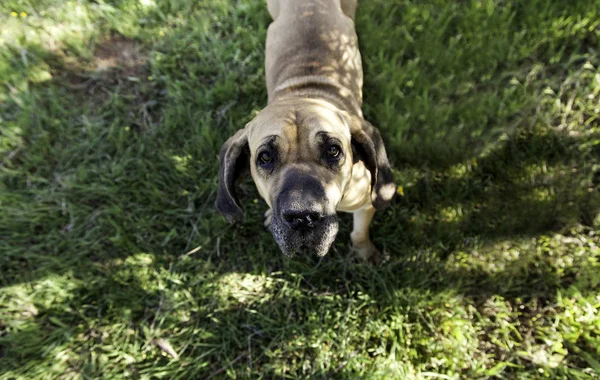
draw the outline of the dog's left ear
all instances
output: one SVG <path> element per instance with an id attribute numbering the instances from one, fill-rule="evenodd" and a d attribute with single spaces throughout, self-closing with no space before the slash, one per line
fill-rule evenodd
<path id="1" fill-rule="evenodd" d="M 243 170 L 249 166 L 249 154 L 248 141 L 245 129 L 241 129 L 226 141 L 221 148 L 219 156 L 220 165 L 219 174 L 219 184 L 217 198 L 215 205 L 217 209 L 221 212 L 230 223 L 242 220 L 243 215 L 243 211 L 239 203 L 235 189 L 235 181 Z"/>
<path id="2" fill-rule="evenodd" d="M 370 123 L 362 118 L 346 114 L 342 119 L 350 120 L 349 125 L 351 134 L 353 150 L 358 159 L 363 161 L 371 174 L 371 198 L 373 206 L 379 210 L 386 208 L 390 203 L 396 191 L 396 187 L 393 181 L 393 176 L 383 141 L 379 130 Z"/>

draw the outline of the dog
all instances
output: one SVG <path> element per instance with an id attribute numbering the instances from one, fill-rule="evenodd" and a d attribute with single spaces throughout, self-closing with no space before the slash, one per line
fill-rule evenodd
<path id="1" fill-rule="evenodd" d="M 242 169 L 249 167 L 257 190 L 270 208 L 265 214 L 265 226 L 269 228 L 283 253 L 291 256 L 302 247 L 314 249 L 320 257 L 328 252 L 338 232 L 337 211 L 353 213 L 352 247 L 360 259 L 377 262 L 380 258 L 380 253 L 369 237 L 369 226 L 376 211 L 388 207 L 396 190 L 390 165 L 380 131 L 363 118 L 361 109 L 363 76 L 362 65 L 354 23 L 357 0 L 268 0 L 267 5 L 273 21 L 268 27 L 265 62 L 268 105 L 252 120 L 225 142 L 220 151 L 219 185 L 216 206 L 229 222 L 239 221 L 244 215 L 235 191 L 235 182 Z"/>

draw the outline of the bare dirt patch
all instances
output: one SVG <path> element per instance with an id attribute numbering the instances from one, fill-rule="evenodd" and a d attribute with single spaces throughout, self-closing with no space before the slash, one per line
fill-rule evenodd
<path id="1" fill-rule="evenodd" d="M 138 77 L 145 73 L 145 68 L 146 58 L 140 45 L 133 40 L 117 35 L 113 35 L 96 45 L 93 63 L 97 72 L 115 69 L 120 70 L 121 75 L 131 77 Z"/>
<path id="2" fill-rule="evenodd" d="M 55 84 L 66 87 L 71 94 L 75 95 L 75 101 L 94 105 L 94 109 L 107 105 L 115 99 L 129 104 L 130 112 L 129 124 L 133 130 L 141 130 L 154 125 L 158 122 L 158 100 L 163 94 L 160 84 L 151 80 L 150 75 L 150 70 L 145 49 L 140 43 L 132 39 L 116 34 L 112 34 L 93 45 L 93 55 L 88 58 L 69 56 L 61 52 L 53 55 L 50 64 Z"/>

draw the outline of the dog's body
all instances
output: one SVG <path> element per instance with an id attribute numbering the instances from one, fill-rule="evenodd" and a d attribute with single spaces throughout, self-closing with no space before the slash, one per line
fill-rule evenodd
<path id="1" fill-rule="evenodd" d="M 221 151 L 220 185 L 216 207 L 231 221 L 240 219 L 242 212 L 235 195 L 234 184 L 239 168 L 249 157 L 251 173 L 259 192 L 270 208 L 266 215 L 267 222 L 278 244 L 285 253 L 292 254 L 300 247 L 307 246 L 316 249 L 320 255 L 325 255 L 334 240 L 338 229 L 336 211 L 354 212 L 354 228 L 351 236 L 354 248 L 362 259 L 377 260 L 379 253 L 369 238 L 368 228 L 376 208 L 384 208 L 394 195 L 395 189 L 385 149 L 379 131 L 362 118 L 362 65 L 353 21 L 357 0 L 268 0 L 268 8 L 274 20 L 268 29 L 266 55 L 266 75 L 269 103 L 255 118 L 226 142 Z"/>
<path id="2" fill-rule="evenodd" d="M 266 46 L 266 79 L 270 103 L 277 100 L 302 97 L 307 98 L 322 99 L 351 114 L 361 117 L 363 75 L 361 58 L 353 22 L 355 1 L 324 0 L 320 1 L 306 0 L 268 0 L 269 9 L 274 20 L 269 27 Z M 341 4 L 351 9 L 350 16 L 342 11 Z"/>

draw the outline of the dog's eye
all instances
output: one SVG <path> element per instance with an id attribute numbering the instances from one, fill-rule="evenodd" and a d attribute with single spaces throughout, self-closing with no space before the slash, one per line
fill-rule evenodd
<path id="1" fill-rule="evenodd" d="M 270 152 L 266 151 L 261 153 L 260 153 L 258 157 L 258 161 L 259 165 L 263 167 L 267 167 L 273 163 L 273 157 Z"/>
<path id="2" fill-rule="evenodd" d="M 327 150 L 327 156 L 330 158 L 337 158 L 339 157 L 341 153 L 341 149 L 339 146 L 335 145 L 331 145 Z"/>

